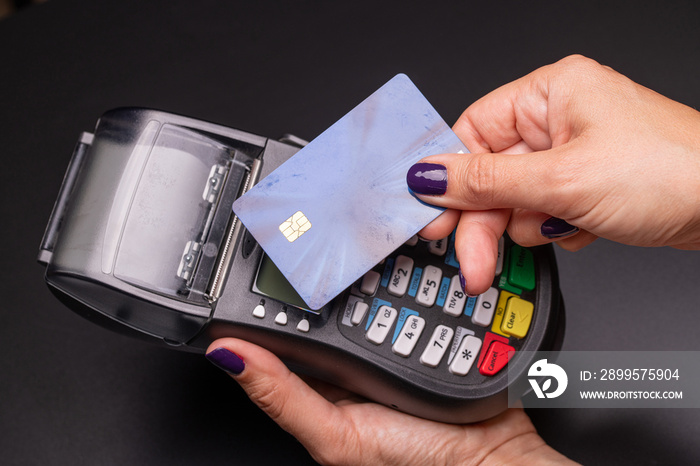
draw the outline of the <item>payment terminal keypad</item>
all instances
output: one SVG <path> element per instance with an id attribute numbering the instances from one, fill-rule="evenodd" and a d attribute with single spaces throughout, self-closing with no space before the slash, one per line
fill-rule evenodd
<path id="1" fill-rule="evenodd" d="M 459 264 L 456 259 L 453 232 L 449 237 L 436 241 L 426 242 L 414 237 L 361 278 L 350 290 L 343 312 L 339 314 L 339 328 L 343 335 L 363 347 L 426 374 L 455 383 L 478 384 L 498 374 L 518 352 L 527 339 L 532 322 L 536 319 L 536 265 L 532 251 L 515 244 L 506 236 L 500 239 L 496 273 L 491 288 L 477 297 L 468 297 L 461 288 L 459 277 Z"/>

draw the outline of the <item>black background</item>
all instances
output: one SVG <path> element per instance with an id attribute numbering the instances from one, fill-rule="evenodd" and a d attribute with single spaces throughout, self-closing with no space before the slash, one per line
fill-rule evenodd
<path id="1" fill-rule="evenodd" d="M 492 2 L 443 2 L 439 4 L 396 2 L 303 2 L 135 1 L 52 0 L 0 21 L 0 132 L 2 208 L 2 252 L 0 336 L 0 463 L 11 464 L 311 464 L 305 450 L 249 403 L 237 385 L 199 356 L 158 348 L 108 332 L 74 315 L 49 294 L 34 258 L 76 139 L 82 130 L 91 130 L 100 114 L 115 106 L 135 105 L 163 109 L 274 137 L 289 132 L 310 140 L 399 71 L 408 74 L 448 122 L 454 122 L 464 108 L 485 93 L 536 68 L 575 52 L 587 55 L 672 98 L 697 108 L 700 103 L 700 3 L 696 2 Z M 600 240 L 580 253 L 557 252 L 568 317 L 565 350 L 699 350 L 700 309 L 697 298 L 700 258 L 697 252 L 632 248 Z M 573 459 L 587 463 L 671 464 L 692 462 L 700 457 L 698 410 L 590 410 L 531 410 L 530 415 L 546 441 Z"/>

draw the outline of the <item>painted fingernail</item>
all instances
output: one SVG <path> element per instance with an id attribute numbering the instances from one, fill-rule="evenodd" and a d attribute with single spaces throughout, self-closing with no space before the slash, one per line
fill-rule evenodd
<path id="1" fill-rule="evenodd" d="M 447 171 L 445 165 L 430 163 L 417 163 L 410 167 L 406 177 L 409 188 L 416 194 L 435 195 L 440 195 L 445 194 L 447 187 Z"/>
<path id="2" fill-rule="evenodd" d="M 465 278 L 462 273 L 461 268 L 458 273 L 459 280 L 462 291 L 466 294 L 467 297 L 472 298 L 476 297 L 478 295 L 469 294 L 471 293 L 466 292 L 466 282 Z"/>
<path id="3" fill-rule="evenodd" d="M 245 367 L 244 359 L 231 351 L 224 348 L 217 348 L 205 355 L 207 359 L 216 366 L 230 374 L 237 375 L 241 373 Z"/>
<path id="4" fill-rule="evenodd" d="M 581 230 L 577 227 L 573 226 L 561 219 L 556 217 L 549 217 L 541 226 L 541 235 L 549 239 L 553 239 L 566 237 L 574 234 Z"/>

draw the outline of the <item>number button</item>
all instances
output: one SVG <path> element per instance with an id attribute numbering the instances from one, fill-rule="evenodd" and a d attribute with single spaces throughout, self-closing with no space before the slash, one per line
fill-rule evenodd
<path id="1" fill-rule="evenodd" d="M 388 306 L 381 306 L 378 310 L 376 315 L 372 322 L 372 323 L 365 335 L 367 340 L 377 345 L 382 344 L 386 337 L 398 314 L 397 310 Z"/>
<path id="2" fill-rule="evenodd" d="M 426 307 L 430 307 L 435 303 L 437 296 L 442 275 L 442 271 L 437 267 L 431 265 L 427 265 L 424 270 L 423 273 L 416 297 L 416 302 Z"/>
<path id="3" fill-rule="evenodd" d="M 467 298 L 466 294 L 463 292 L 460 284 L 458 275 L 455 275 L 451 280 L 449 288 L 443 309 L 446 314 L 456 317 L 458 317 L 462 314 Z"/>
<path id="4" fill-rule="evenodd" d="M 471 319 L 474 324 L 484 327 L 490 325 L 495 311 L 498 298 L 498 290 L 492 287 L 484 293 L 478 297 Z"/>
<path id="5" fill-rule="evenodd" d="M 402 329 L 400 334 L 392 347 L 392 351 L 396 354 L 405 357 L 410 356 L 425 326 L 425 320 L 419 316 L 411 315 L 406 321 Z"/>
<path id="6" fill-rule="evenodd" d="M 414 261 L 407 256 L 399 255 L 396 259 L 395 263 L 387 290 L 389 294 L 399 297 L 405 296 L 411 277 Z"/>
<path id="7" fill-rule="evenodd" d="M 454 333 L 453 329 L 443 325 L 439 325 L 435 329 L 419 361 L 424 365 L 431 367 L 436 367 L 442 358 L 451 342 Z"/>

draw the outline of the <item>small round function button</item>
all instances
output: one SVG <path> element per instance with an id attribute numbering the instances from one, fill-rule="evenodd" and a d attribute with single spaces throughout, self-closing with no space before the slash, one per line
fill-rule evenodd
<path id="1" fill-rule="evenodd" d="M 265 308 L 262 304 L 258 304 L 254 309 L 252 313 L 254 317 L 259 318 L 261 319 L 265 317 Z"/>

